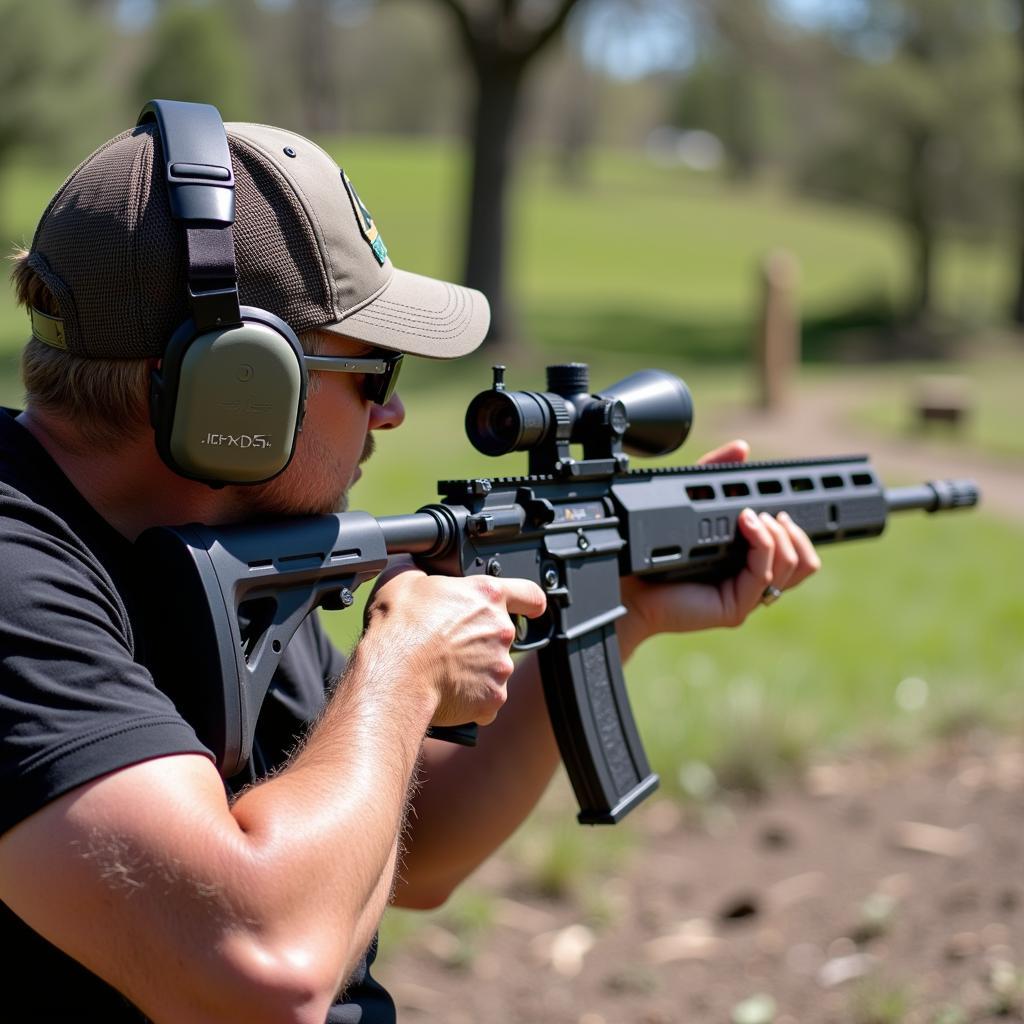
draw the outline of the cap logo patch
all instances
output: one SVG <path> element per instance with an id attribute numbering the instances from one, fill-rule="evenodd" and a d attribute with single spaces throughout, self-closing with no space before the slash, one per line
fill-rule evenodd
<path id="1" fill-rule="evenodd" d="M 388 251 L 370 213 L 359 197 L 353 185 L 345 172 L 341 169 L 341 177 L 348 193 L 362 234 L 369 245 L 378 263 L 383 265 L 388 255 Z"/>

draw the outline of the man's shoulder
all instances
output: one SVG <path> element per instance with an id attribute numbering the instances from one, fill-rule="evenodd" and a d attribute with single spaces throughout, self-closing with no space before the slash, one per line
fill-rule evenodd
<path id="1" fill-rule="evenodd" d="M 42 504 L 0 479 L 0 562 L 4 567 L 6 586 L 0 588 L 0 608 L 4 603 L 5 595 L 17 598 L 16 584 L 36 579 L 67 588 L 83 582 L 105 593 L 116 589 L 99 557 L 68 521 L 56 510 Z"/>
<path id="2" fill-rule="evenodd" d="M 108 597 L 117 590 L 111 576 L 118 564 L 126 561 L 131 546 L 107 525 L 77 491 L 31 434 L 15 421 L 13 410 L 0 410 L 0 562 L 4 567 L 6 580 L 40 578 L 71 587 L 84 581 Z M 0 588 L 0 607 L 3 602 L 3 590 L 12 588 Z"/>

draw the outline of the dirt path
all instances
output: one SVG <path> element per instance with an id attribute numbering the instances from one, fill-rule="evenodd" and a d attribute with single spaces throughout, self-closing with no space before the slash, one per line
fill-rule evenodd
<path id="1" fill-rule="evenodd" d="M 403 1020 L 466 1024 L 677 1024 L 956 1024 L 1023 1020 L 1024 888 L 1021 867 L 1024 850 L 1024 745 L 978 737 L 895 764 L 872 759 L 818 765 L 798 784 L 761 804 L 725 804 L 686 819 L 668 802 L 656 803 L 635 815 L 641 836 L 628 868 L 570 900 L 555 902 L 532 895 L 521 866 L 499 857 L 486 868 L 484 880 L 494 894 L 492 921 L 469 948 L 446 928 L 433 924 L 385 959 L 378 973 L 396 995 Z"/>
<path id="2" fill-rule="evenodd" d="M 786 410 L 769 416 L 746 409 L 722 407 L 712 413 L 716 436 L 742 436 L 756 446 L 756 453 L 767 452 L 780 457 L 826 454 L 869 453 L 884 479 L 902 483 L 940 478 L 972 478 L 981 486 L 983 508 L 1009 521 L 1024 525 L 1024 463 L 995 459 L 978 452 L 931 440 L 926 446 L 913 436 L 897 437 L 875 433 L 857 424 L 853 415 L 858 402 L 863 402 L 864 386 L 855 379 L 847 383 L 835 380 L 802 387 Z"/>

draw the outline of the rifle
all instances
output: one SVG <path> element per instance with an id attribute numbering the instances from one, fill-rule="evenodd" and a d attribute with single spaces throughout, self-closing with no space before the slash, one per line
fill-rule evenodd
<path id="1" fill-rule="evenodd" d="M 585 363 L 548 367 L 547 392 L 508 391 L 502 367 L 495 367 L 493 386 L 472 399 L 465 418 L 468 437 L 484 455 L 528 451 L 528 476 L 440 481 L 441 501 L 410 514 L 375 518 L 364 511 L 319 515 L 263 524 L 211 528 L 200 524 L 149 529 L 137 541 L 140 557 L 163 586 L 154 589 L 148 631 L 158 681 L 211 750 L 225 779 L 240 773 L 250 760 L 255 723 L 282 653 L 299 625 L 312 610 L 349 608 L 358 585 L 380 573 L 391 554 L 412 554 L 423 570 L 457 576 L 484 574 L 531 579 L 548 593 L 548 611 L 537 620 L 518 619 L 514 650 L 537 650 L 549 717 L 585 824 L 615 824 L 657 787 L 635 725 L 624 682 L 614 622 L 626 612 L 620 600 L 619 577 L 634 575 L 669 581 L 717 582 L 740 571 L 748 548 L 736 525 L 744 507 L 774 514 L 786 510 L 817 545 L 878 536 L 891 512 L 915 509 L 936 512 L 976 505 L 980 494 L 972 480 L 934 481 L 918 486 L 885 489 L 866 456 L 834 456 L 782 461 L 630 469 L 628 455 L 665 455 L 682 445 L 692 425 L 694 403 L 683 380 L 660 370 L 643 370 L 593 396 Z M 433 736 L 472 745 L 476 725 L 430 730 Z M 573 458 L 572 444 L 582 444 L 583 458 Z"/>

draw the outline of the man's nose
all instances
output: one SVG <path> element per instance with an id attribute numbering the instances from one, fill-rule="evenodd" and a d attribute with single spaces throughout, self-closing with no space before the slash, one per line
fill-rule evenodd
<path id="1" fill-rule="evenodd" d="M 395 428 L 401 425 L 405 418 L 405 407 L 399 395 L 396 391 L 384 406 L 374 404 L 371 409 L 369 429 L 374 430 Z"/>

